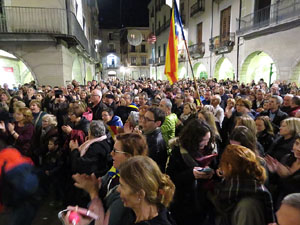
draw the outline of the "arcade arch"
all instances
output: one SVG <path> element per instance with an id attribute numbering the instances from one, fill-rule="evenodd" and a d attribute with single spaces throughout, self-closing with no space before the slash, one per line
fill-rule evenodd
<path id="1" fill-rule="evenodd" d="M 30 69 L 20 58 L 15 55 L 10 53 L 3 50 L 0 50 L 0 85 L 7 83 L 11 89 L 14 85 L 17 86 L 21 84 L 30 83 L 30 82 L 35 80 L 35 79 Z"/>
<path id="2" fill-rule="evenodd" d="M 216 78 L 218 80 L 230 78 L 228 79 L 235 79 L 233 66 L 231 62 L 225 57 L 221 57 L 217 62 L 215 67 L 214 78 Z"/>
<path id="3" fill-rule="evenodd" d="M 245 83 L 249 83 L 253 80 L 257 83 L 262 77 L 266 83 L 269 84 L 270 80 L 270 75 L 271 77 L 271 83 L 272 83 L 276 80 L 277 74 L 277 69 L 275 64 L 273 60 L 269 55 L 262 51 L 258 51 L 251 53 L 245 60 L 242 65 L 242 66 L 239 79 L 240 81 Z"/>

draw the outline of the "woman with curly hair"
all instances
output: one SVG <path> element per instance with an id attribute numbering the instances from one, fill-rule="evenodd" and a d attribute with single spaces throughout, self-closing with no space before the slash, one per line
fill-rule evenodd
<path id="1" fill-rule="evenodd" d="M 259 159 L 253 151 L 240 145 L 230 145 L 227 146 L 221 158 L 220 167 L 218 173 L 223 179 L 215 190 L 215 198 L 212 199 L 217 211 L 216 225 L 237 225 L 260 224 L 267 224 L 275 222 L 272 199 L 271 195 L 264 185 L 266 178 L 266 172 Z"/>

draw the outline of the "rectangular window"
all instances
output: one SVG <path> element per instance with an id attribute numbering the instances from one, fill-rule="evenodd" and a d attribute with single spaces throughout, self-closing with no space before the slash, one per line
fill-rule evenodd
<path id="1" fill-rule="evenodd" d="M 146 51 L 146 47 L 143 43 L 141 46 L 141 52 L 145 53 Z"/>
<path id="2" fill-rule="evenodd" d="M 163 44 L 163 56 L 166 56 L 166 44 Z"/>
<path id="3" fill-rule="evenodd" d="M 202 22 L 198 24 L 197 25 L 197 44 L 200 45 L 201 45 L 202 41 Z"/>
<path id="4" fill-rule="evenodd" d="M 132 46 L 131 44 L 131 50 L 129 51 L 133 52 L 136 52 L 135 46 Z"/>
<path id="5" fill-rule="evenodd" d="M 146 57 L 141 57 L 141 65 L 146 65 Z"/>
<path id="6" fill-rule="evenodd" d="M 158 46 L 158 57 L 162 56 L 161 55 L 161 46 Z"/>
<path id="7" fill-rule="evenodd" d="M 220 42 L 221 44 L 229 40 L 230 32 L 230 27 L 231 11 L 231 7 L 229 7 L 221 11 L 221 15 L 220 28 Z"/>
<path id="8" fill-rule="evenodd" d="M 109 40 L 113 40 L 113 33 L 109 33 L 108 38 Z"/>
<path id="9" fill-rule="evenodd" d="M 131 65 L 136 65 L 136 57 L 131 57 Z"/>

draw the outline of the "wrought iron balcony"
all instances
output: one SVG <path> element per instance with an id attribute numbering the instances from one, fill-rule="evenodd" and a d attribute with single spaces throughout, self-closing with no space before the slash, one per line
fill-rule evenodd
<path id="1" fill-rule="evenodd" d="M 93 44 L 89 44 L 84 32 L 77 19 L 73 12 L 62 9 L 45 8 L 23 7 L 11 7 L 7 6 L 2 8 L 2 12 L 0 15 L 0 34 L 11 34 L 18 35 L 35 34 L 48 35 L 65 40 L 68 44 L 73 45 L 80 45 L 90 56 L 95 55 L 94 51 Z"/>
<path id="2" fill-rule="evenodd" d="M 116 49 L 108 48 L 107 51 L 107 53 L 116 53 Z"/>
<path id="3" fill-rule="evenodd" d="M 241 25 L 237 30 L 237 35 L 244 36 L 248 35 L 250 36 L 255 34 L 255 36 L 264 35 L 288 29 L 287 27 L 291 28 L 299 26 L 300 18 L 299 16 L 300 12 L 300 0 L 292 0 L 294 1 L 287 0 L 283 0 L 262 9 L 256 11 L 248 15 L 243 17 L 239 20 L 237 18 L 237 23 Z"/>
<path id="4" fill-rule="evenodd" d="M 221 54 L 231 52 L 235 44 L 235 33 L 228 33 L 220 36 L 217 36 L 211 39 L 210 40 L 210 50 L 214 52 L 216 54 Z"/>
<path id="5" fill-rule="evenodd" d="M 204 12 L 205 10 L 205 0 L 197 0 L 197 1 L 193 6 L 192 4 L 191 9 L 190 16 L 192 17 L 199 12 Z"/>
<path id="6" fill-rule="evenodd" d="M 195 44 L 188 47 L 189 49 L 190 55 L 194 58 L 202 58 L 204 56 L 205 52 L 205 43 L 202 42 L 202 43 Z"/>
<path id="7" fill-rule="evenodd" d="M 149 58 L 149 64 L 151 65 L 155 64 L 155 59 L 151 58 L 150 60 Z"/>

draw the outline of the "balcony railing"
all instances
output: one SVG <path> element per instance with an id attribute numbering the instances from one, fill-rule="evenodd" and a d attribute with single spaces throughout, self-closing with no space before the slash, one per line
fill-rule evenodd
<path id="1" fill-rule="evenodd" d="M 59 38 L 65 39 L 73 44 L 79 44 L 91 55 L 96 55 L 91 51 L 94 51 L 87 39 L 82 28 L 73 12 L 62 9 L 45 8 L 23 7 L 10 7 L 2 7 L 2 12 L 0 15 L 0 34 L 47 34 L 52 35 Z"/>
<path id="2" fill-rule="evenodd" d="M 216 54 L 221 54 L 231 52 L 235 44 L 235 33 L 228 33 L 220 36 L 217 36 L 211 39 L 210 40 L 210 50 L 214 52 Z"/>
<path id="3" fill-rule="evenodd" d="M 205 43 L 198 43 L 200 44 L 195 44 L 188 47 L 189 49 L 190 55 L 194 58 L 202 58 L 204 56 L 205 52 Z"/>
<path id="4" fill-rule="evenodd" d="M 116 49 L 114 49 L 108 48 L 107 51 L 107 53 L 115 53 L 116 51 Z"/>
<path id="5" fill-rule="evenodd" d="M 299 16 L 300 12 L 300 0 L 284 0 L 259 10 L 255 11 L 255 12 L 243 17 L 237 21 L 240 25 L 240 28 L 237 29 L 237 34 L 242 35 L 253 32 L 268 28 L 273 28 L 277 26 L 292 22 L 297 21 L 299 22 L 300 18 Z"/>
<path id="6" fill-rule="evenodd" d="M 151 59 L 153 58 L 149 59 L 149 64 L 153 65 L 154 63 L 155 65 L 155 59 Z"/>
<path id="7" fill-rule="evenodd" d="M 197 2 L 195 4 L 191 6 L 191 10 L 190 15 L 191 17 L 198 13 L 199 12 L 204 12 L 205 10 L 205 0 L 197 0 Z"/>
<path id="8" fill-rule="evenodd" d="M 104 69 L 119 69 L 119 66 L 117 65 L 106 65 L 105 64 Z"/>

